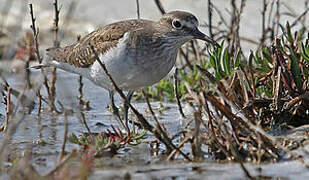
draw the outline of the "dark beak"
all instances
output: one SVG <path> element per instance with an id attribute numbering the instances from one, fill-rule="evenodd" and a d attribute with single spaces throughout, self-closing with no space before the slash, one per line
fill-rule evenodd
<path id="1" fill-rule="evenodd" d="M 199 39 L 207 42 L 208 43 L 209 43 L 216 47 L 220 47 L 220 45 L 215 41 L 211 38 L 203 33 L 197 29 L 193 32 L 193 35 L 195 39 Z"/>

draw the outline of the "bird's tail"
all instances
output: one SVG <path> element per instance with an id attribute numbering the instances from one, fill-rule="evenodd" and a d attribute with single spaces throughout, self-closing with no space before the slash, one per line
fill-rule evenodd
<path id="1" fill-rule="evenodd" d="M 50 65 L 44 64 L 41 63 L 41 64 L 31 66 L 31 67 L 28 68 L 32 69 L 40 69 L 44 68 L 51 67 Z"/>
<path id="2" fill-rule="evenodd" d="M 46 49 L 46 54 L 43 59 L 42 62 L 42 63 L 28 67 L 31 69 L 40 69 L 50 67 L 52 67 L 52 64 L 49 62 L 52 60 L 54 52 L 57 48 L 51 47 L 53 48 L 50 48 Z"/>

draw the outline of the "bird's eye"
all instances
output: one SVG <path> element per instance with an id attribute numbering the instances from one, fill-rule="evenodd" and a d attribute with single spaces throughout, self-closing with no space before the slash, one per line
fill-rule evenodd
<path id="1" fill-rule="evenodd" d="M 182 25 L 180 21 L 176 19 L 177 20 L 173 20 L 172 25 L 174 28 L 178 29 L 182 28 Z"/>

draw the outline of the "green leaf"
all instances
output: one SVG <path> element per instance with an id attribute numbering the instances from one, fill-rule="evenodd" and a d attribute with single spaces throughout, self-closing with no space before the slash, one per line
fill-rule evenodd
<path id="1" fill-rule="evenodd" d="M 241 52 L 240 50 L 237 54 L 236 58 L 234 62 L 234 68 L 238 68 L 240 63 Z"/>
<path id="2" fill-rule="evenodd" d="M 273 62 L 273 60 L 271 56 L 270 55 L 270 50 L 268 48 L 264 48 L 262 52 L 263 55 L 265 60 L 267 60 L 268 63 L 272 64 Z"/>
<path id="3" fill-rule="evenodd" d="M 229 47 L 225 48 L 223 58 L 224 65 L 224 69 L 225 75 L 229 75 L 231 71 L 230 63 L 229 48 L 227 48 Z"/>
<path id="4" fill-rule="evenodd" d="M 273 98 L 273 96 L 270 90 L 265 86 L 264 85 L 264 90 L 263 88 L 265 95 L 269 98 Z"/>
<path id="5" fill-rule="evenodd" d="M 69 142 L 76 144 L 80 144 L 78 137 L 73 133 L 72 132 L 71 136 L 68 137 Z"/>
<path id="6" fill-rule="evenodd" d="M 252 50 L 249 57 L 248 64 L 249 68 L 252 69 L 253 63 L 253 59 L 256 63 L 256 60 L 254 56 L 253 52 Z"/>
<path id="7" fill-rule="evenodd" d="M 286 25 L 287 35 L 288 40 L 292 45 L 293 41 L 293 37 L 291 32 L 291 28 L 289 23 L 288 21 Z"/>
<path id="8" fill-rule="evenodd" d="M 290 52 L 291 51 L 290 59 L 291 63 L 291 70 L 293 78 L 299 91 L 302 91 L 302 84 L 303 84 L 301 76 L 301 71 L 299 67 L 299 60 L 295 55 L 295 54 L 291 48 Z"/>
<path id="9" fill-rule="evenodd" d="M 210 56 L 209 58 L 210 64 L 214 69 L 216 69 L 216 65 L 215 61 L 214 56 Z"/>
<path id="10" fill-rule="evenodd" d="M 305 47 L 303 43 L 301 44 L 302 46 L 301 45 L 302 49 L 301 55 L 307 62 L 308 64 L 309 62 L 309 47 Z"/>

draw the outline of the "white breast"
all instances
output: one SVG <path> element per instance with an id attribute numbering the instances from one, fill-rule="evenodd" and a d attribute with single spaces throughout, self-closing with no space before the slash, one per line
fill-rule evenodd
<path id="1" fill-rule="evenodd" d="M 173 51 L 168 51 L 168 54 L 165 50 L 160 56 L 155 56 L 151 53 L 136 53 L 135 49 L 128 49 L 127 47 L 130 33 L 125 33 L 124 37 L 120 39 L 118 45 L 107 52 L 99 56 L 100 60 L 105 63 L 107 69 L 118 86 L 120 88 L 124 90 L 133 90 L 152 85 L 156 83 L 166 76 L 175 64 L 177 49 Z M 113 86 L 104 72 L 103 68 L 101 66 L 97 61 L 92 66 L 90 72 L 90 76 L 92 81 L 98 85 L 103 87 L 107 89 L 113 89 Z"/>
<path id="2" fill-rule="evenodd" d="M 126 79 L 122 76 L 127 73 L 126 69 L 128 68 L 128 60 L 126 57 L 126 45 L 129 37 L 129 33 L 125 33 L 123 38 L 119 40 L 118 45 L 114 48 L 112 48 L 105 53 L 99 55 L 99 59 L 104 63 L 109 73 L 120 88 L 121 88 L 121 83 Z M 113 87 L 107 76 L 104 71 L 99 62 L 96 61 L 91 67 L 90 71 L 90 75 L 91 79 L 94 83 L 107 89 L 113 89 Z"/>

